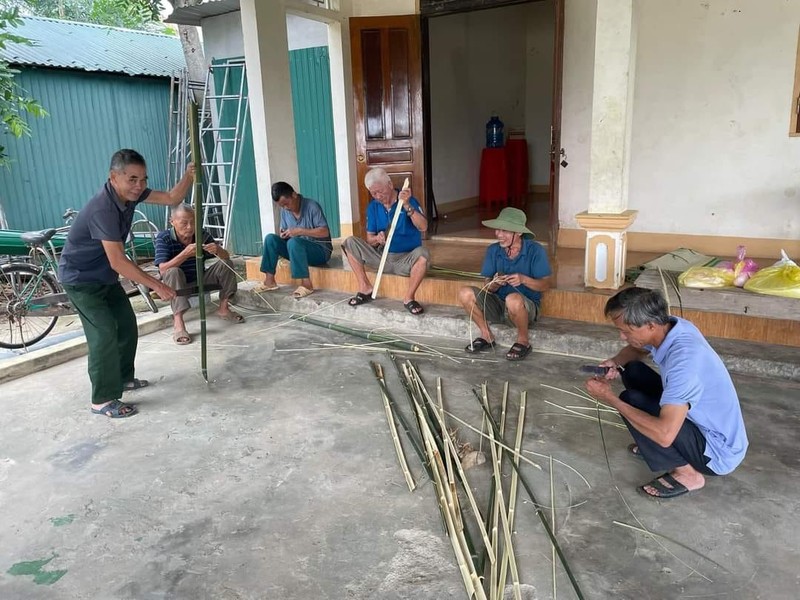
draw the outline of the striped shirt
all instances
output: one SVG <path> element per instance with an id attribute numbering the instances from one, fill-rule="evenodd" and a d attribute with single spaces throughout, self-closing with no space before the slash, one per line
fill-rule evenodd
<path id="1" fill-rule="evenodd" d="M 175 233 L 174 228 L 170 227 L 169 229 L 161 232 L 157 235 L 155 242 L 155 257 L 154 264 L 158 266 L 163 263 L 168 262 L 184 250 L 186 246 L 178 239 Z M 197 278 L 196 261 L 193 257 L 184 261 L 180 266 L 185 275 L 187 283 L 195 282 Z M 203 245 L 216 242 L 209 232 L 203 230 Z M 204 259 L 215 258 L 209 253 L 204 251 Z M 192 242 L 196 239 L 193 237 Z"/>

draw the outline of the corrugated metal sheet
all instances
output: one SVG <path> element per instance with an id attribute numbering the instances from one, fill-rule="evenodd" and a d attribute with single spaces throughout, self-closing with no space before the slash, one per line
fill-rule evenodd
<path id="1" fill-rule="evenodd" d="M 327 47 L 315 47 L 290 51 L 290 68 L 300 190 L 305 195 L 318 201 L 321 205 L 328 221 L 332 237 L 340 237 L 340 224 L 332 110 L 329 52 Z"/>
<path id="2" fill-rule="evenodd" d="M 240 5 L 239 0 L 207 0 L 196 5 L 183 7 L 174 9 L 165 22 L 189 25 L 200 26 L 202 19 L 210 17 L 217 16 L 240 10 Z"/>
<path id="3" fill-rule="evenodd" d="M 142 153 L 148 163 L 149 186 L 162 190 L 166 184 L 167 128 L 169 105 L 169 82 L 164 79 L 99 74 L 53 69 L 24 69 L 17 77 L 19 84 L 39 100 L 50 114 L 44 119 L 28 119 L 32 136 L 18 139 L 6 135 L 4 140 L 12 163 L 9 169 L 0 169 L 0 200 L 11 228 L 28 230 L 59 226 L 64 209 L 69 207 L 80 209 L 107 180 L 110 157 L 119 148 L 133 148 Z M 148 205 L 146 211 L 150 219 L 163 227 L 165 213 L 163 208 Z"/>
<path id="4" fill-rule="evenodd" d="M 169 76 L 185 67 L 185 59 L 178 37 L 90 24 L 35 17 L 24 17 L 23 24 L 11 31 L 15 34 L 25 37 L 35 42 L 34 47 L 10 42 L 5 49 L 0 49 L 0 56 L 10 63 L 19 65 L 42 66 L 117 73 L 132 75 Z"/>

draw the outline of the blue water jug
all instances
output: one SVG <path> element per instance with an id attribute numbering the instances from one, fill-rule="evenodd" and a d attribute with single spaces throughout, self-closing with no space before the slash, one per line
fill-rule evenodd
<path id="1" fill-rule="evenodd" d="M 492 114 L 492 116 L 486 125 L 486 147 L 493 148 L 502 147 L 504 144 L 504 136 L 503 131 L 504 125 L 497 115 Z"/>

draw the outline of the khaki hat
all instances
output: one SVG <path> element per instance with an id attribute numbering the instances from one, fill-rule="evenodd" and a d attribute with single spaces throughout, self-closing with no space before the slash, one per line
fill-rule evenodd
<path id="1" fill-rule="evenodd" d="M 503 208 L 496 219 L 482 221 L 483 225 L 489 228 L 503 230 L 511 232 L 528 234 L 534 236 L 533 232 L 526 227 L 527 216 L 521 209 L 510 207 Z"/>

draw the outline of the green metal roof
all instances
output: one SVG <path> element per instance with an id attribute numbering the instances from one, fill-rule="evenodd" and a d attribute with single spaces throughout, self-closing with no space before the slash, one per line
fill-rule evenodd
<path id="1" fill-rule="evenodd" d="M 0 57 L 13 64 L 117 73 L 132 75 L 169 76 L 185 68 L 185 61 L 179 37 L 126 29 L 37 17 L 24 17 L 22 26 L 11 29 L 13 33 L 27 38 L 35 42 L 33 46 L 11 43 L 4 49 L 0 49 Z"/>

